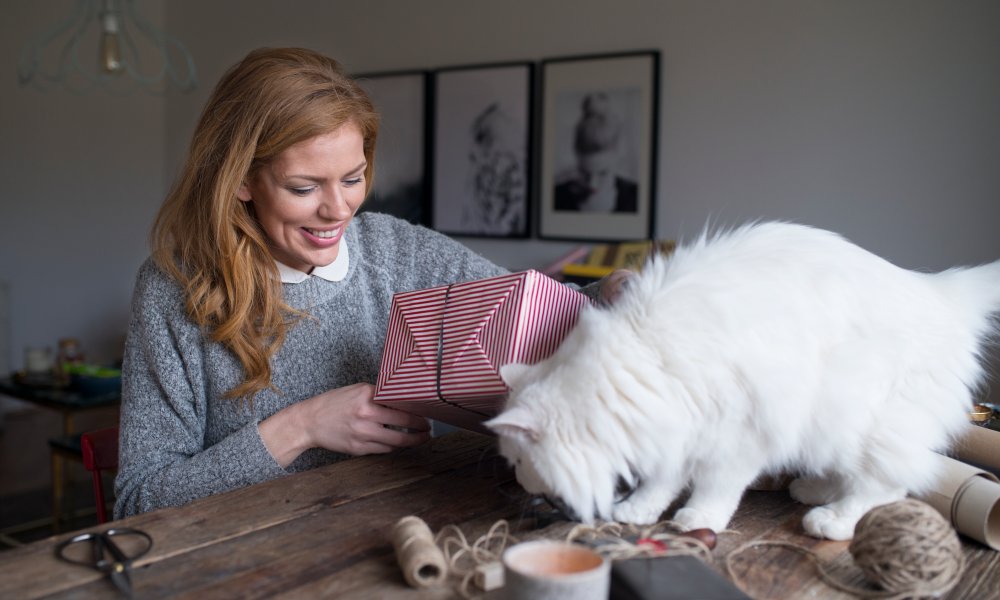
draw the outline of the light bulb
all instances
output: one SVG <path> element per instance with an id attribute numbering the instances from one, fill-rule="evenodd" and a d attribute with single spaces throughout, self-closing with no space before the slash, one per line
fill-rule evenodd
<path id="1" fill-rule="evenodd" d="M 119 25 L 117 16 L 114 12 L 107 10 L 101 14 L 102 26 L 102 32 L 100 41 L 99 54 L 100 67 L 102 71 L 109 74 L 113 74 L 121 72 L 123 68 L 121 57 L 119 34 Z"/>

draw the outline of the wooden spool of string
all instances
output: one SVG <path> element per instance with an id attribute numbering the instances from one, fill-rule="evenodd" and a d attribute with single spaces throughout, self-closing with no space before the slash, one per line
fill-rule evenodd
<path id="1" fill-rule="evenodd" d="M 435 586 L 444 582 L 448 575 L 447 563 L 442 552 L 435 542 L 434 536 L 426 523 L 418 517 L 412 515 L 401 518 L 394 526 L 391 537 L 399 565 L 407 582 L 413 587 L 420 588 Z"/>

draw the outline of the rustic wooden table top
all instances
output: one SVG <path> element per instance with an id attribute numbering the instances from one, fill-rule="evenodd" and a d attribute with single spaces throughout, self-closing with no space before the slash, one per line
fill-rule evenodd
<path id="1" fill-rule="evenodd" d="M 562 537 L 569 524 L 554 524 L 539 532 L 530 514 L 527 499 L 495 453 L 493 438 L 459 431 L 439 438 L 422 447 L 389 455 L 362 457 L 224 494 L 114 522 L 113 526 L 138 528 L 152 535 L 154 547 L 133 566 L 132 581 L 137 598 L 186 597 L 426 598 L 430 599 L 459 597 L 455 586 L 416 590 L 405 584 L 388 535 L 392 525 L 404 515 L 419 514 L 436 533 L 447 524 L 457 524 L 471 540 L 485 533 L 498 519 L 507 519 L 518 537 Z M 849 583 L 863 585 L 863 579 L 847 551 L 847 543 L 816 540 L 803 535 L 799 521 L 806 508 L 792 501 L 785 491 L 748 492 L 729 532 L 722 532 L 713 555 L 716 570 L 722 573 L 725 555 L 750 540 L 761 539 L 789 541 L 812 550 L 834 575 Z M 53 550 L 67 533 L 0 554 L 0 598 L 120 598 L 109 580 L 92 570 L 58 561 Z M 823 583 L 808 558 L 780 547 L 752 549 L 736 562 L 735 571 L 745 591 L 754 598 L 851 598 Z M 963 579 L 947 598 L 1000 598 L 1000 554 L 972 541 L 962 540 L 968 563 Z"/>

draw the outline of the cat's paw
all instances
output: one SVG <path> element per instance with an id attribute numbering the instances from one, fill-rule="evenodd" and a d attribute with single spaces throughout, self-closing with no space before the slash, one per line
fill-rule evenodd
<path id="1" fill-rule="evenodd" d="M 852 539 L 858 519 L 857 517 L 842 515 L 832 509 L 823 506 L 819 506 L 808 511 L 802 521 L 805 532 L 814 537 L 835 540 L 848 540 Z"/>
<path id="2" fill-rule="evenodd" d="M 652 504 L 627 500 L 615 505 L 612 509 L 612 517 L 614 521 L 621 523 L 626 523 L 640 525 L 650 525 L 656 523 L 664 509 L 661 503 Z"/>
<path id="3" fill-rule="evenodd" d="M 673 517 L 673 521 L 684 531 L 689 531 L 697 529 L 707 528 L 717 531 L 721 531 L 725 529 L 728 524 L 729 518 L 703 511 L 699 509 L 690 507 L 685 507 L 678 510 Z"/>
<path id="4" fill-rule="evenodd" d="M 811 478 L 796 478 L 789 486 L 789 492 L 792 497 L 799 502 L 805 504 L 815 506 L 827 504 L 835 500 L 839 490 L 835 484 L 827 480 Z"/>

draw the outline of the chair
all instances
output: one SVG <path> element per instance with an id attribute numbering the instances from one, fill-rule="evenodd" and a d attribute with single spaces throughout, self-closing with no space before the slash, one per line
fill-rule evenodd
<path id="1" fill-rule="evenodd" d="M 116 470 L 118 466 L 119 432 L 118 426 L 86 432 L 81 435 L 81 446 L 82 458 L 84 466 L 92 474 L 97 516 L 99 523 L 107 522 L 105 497 L 102 476 L 102 471 Z"/>

